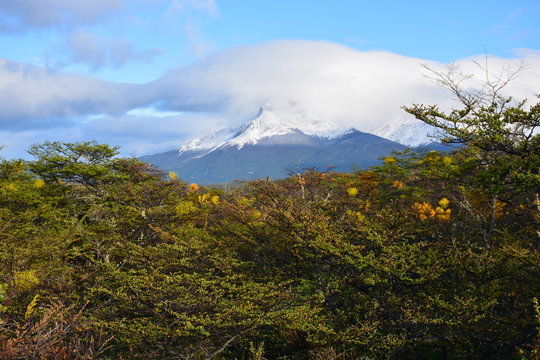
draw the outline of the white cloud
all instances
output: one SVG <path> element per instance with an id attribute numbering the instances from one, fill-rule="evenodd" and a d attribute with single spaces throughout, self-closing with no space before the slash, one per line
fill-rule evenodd
<path id="1" fill-rule="evenodd" d="M 25 128 L 52 126 L 61 121 L 67 121 L 80 115 L 100 113 L 120 114 L 134 107 L 140 106 L 141 99 L 137 94 L 137 85 L 122 84 L 109 82 L 90 77 L 61 73 L 34 66 L 11 61 L 4 59 L 0 59 L 0 124 Z"/>
<path id="2" fill-rule="evenodd" d="M 183 111 L 210 111 L 222 113 L 239 123 L 254 114 L 260 105 L 270 101 L 275 107 L 288 106 L 291 102 L 318 114 L 344 127 L 353 126 L 364 131 L 370 131 L 393 119 L 401 119 L 406 115 L 400 106 L 416 103 L 425 103 L 453 105 L 448 93 L 423 76 L 426 72 L 421 65 L 426 64 L 442 71 L 446 65 L 384 52 L 361 52 L 339 45 L 323 42 L 295 41 L 277 41 L 229 49 L 195 62 L 192 66 L 173 69 L 148 86 L 149 92 L 162 101 L 162 105 L 169 109 Z M 534 56 L 527 56 L 525 60 L 531 62 L 531 68 L 509 85 L 508 89 L 519 98 L 528 97 L 538 91 L 537 85 L 540 81 L 540 60 Z M 458 61 L 466 73 L 482 75 L 469 58 Z M 509 59 L 491 58 L 489 64 L 496 73 Z"/>

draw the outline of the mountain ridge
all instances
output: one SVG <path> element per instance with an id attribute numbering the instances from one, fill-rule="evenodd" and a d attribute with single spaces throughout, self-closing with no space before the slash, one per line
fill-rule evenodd
<path id="1" fill-rule="evenodd" d="M 388 156 L 391 152 L 405 149 L 408 144 L 400 144 L 395 136 L 405 134 L 402 140 L 416 145 L 427 145 L 432 141 L 422 132 L 430 129 L 409 121 L 404 124 L 394 123 L 381 128 L 385 137 L 370 133 L 362 132 L 354 128 L 343 128 L 315 114 L 295 108 L 277 110 L 268 104 L 259 109 L 258 115 L 241 127 L 232 129 L 222 129 L 196 138 L 181 146 L 176 150 L 141 157 L 141 160 L 151 163 L 167 171 L 174 171 L 183 179 L 187 181 L 207 184 L 269 177 L 275 179 L 288 176 L 293 168 L 324 168 L 331 167 L 337 171 L 351 171 L 354 167 L 361 169 L 380 164 L 382 157 Z"/>

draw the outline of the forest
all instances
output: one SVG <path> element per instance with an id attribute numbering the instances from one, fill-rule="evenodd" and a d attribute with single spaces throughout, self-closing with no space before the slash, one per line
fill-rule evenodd
<path id="1" fill-rule="evenodd" d="M 303 169 L 282 180 L 265 179 L 240 183 L 232 190 L 183 182 L 180 174 L 167 174 L 134 158 L 119 158 L 117 148 L 95 142 L 79 143 L 46 142 L 30 148 L 31 161 L 2 159 L 0 165 L 0 359 L 10 359 L 473 359 L 540 359 L 540 134 L 540 104 L 527 105 L 488 91 L 492 96 L 467 95 L 456 88 L 463 107 L 446 113 L 435 106 L 415 105 L 404 110 L 445 132 L 442 141 L 456 145 L 445 152 L 409 150 L 386 157 L 378 167 L 343 174 L 324 169 Z"/>

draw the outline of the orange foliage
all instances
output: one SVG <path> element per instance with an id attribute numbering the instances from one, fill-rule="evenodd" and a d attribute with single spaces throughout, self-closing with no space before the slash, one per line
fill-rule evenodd
<path id="1" fill-rule="evenodd" d="M 417 216 L 422 220 L 426 220 L 430 218 L 432 218 L 436 215 L 436 211 L 435 210 L 430 204 L 426 202 L 422 202 L 422 203 L 417 202 L 413 204 L 413 209 L 417 212 Z"/>

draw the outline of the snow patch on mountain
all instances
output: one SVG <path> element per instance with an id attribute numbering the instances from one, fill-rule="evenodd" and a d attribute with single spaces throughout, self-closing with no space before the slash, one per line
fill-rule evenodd
<path id="1" fill-rule="evenodd" d="M 437 141 L 436 137 L 440 134 L 440 131 L 436 128 L 423 122 L 416 120 L 404 120 L 400 121 L 396 121 L 389 123 L 374 131 L 373 134 L 399 143 L 406 146 L 415 147 L 426 145 Z"/>
<path id="2" fill-rule="evenodd" d="M 279 110 L 273 109 L 271 105 L 266 105 L 261 107 L 256 117 L 243 127 L 236 129 L 223 129 L 194 139 L 179 148 L 180 153 L 188 151 L 203 151 L 208 154 L 216 149 L 229 146 L 240 149 L 246 145 L 254 145 L 266 138 L 300 132 L 310 136 L 314 136 L 326 138 L 334 138 L 344 133 L 344 129 L 340 129 L 337 125 L 330 121 L 321 118 L 316 114 L 297 109 Z"/>
<path id="3" fill-rule="evenodd" d="M 232 138 L 238 130 L 230 129 L 222 129 L 217 131 L 205 134 L 190 141 L 180 147 L 179 150 L 180 154 L 184 152 L 192 151 L 196 152 L 200 151 L 211 150 L 218 147 Z"/>

